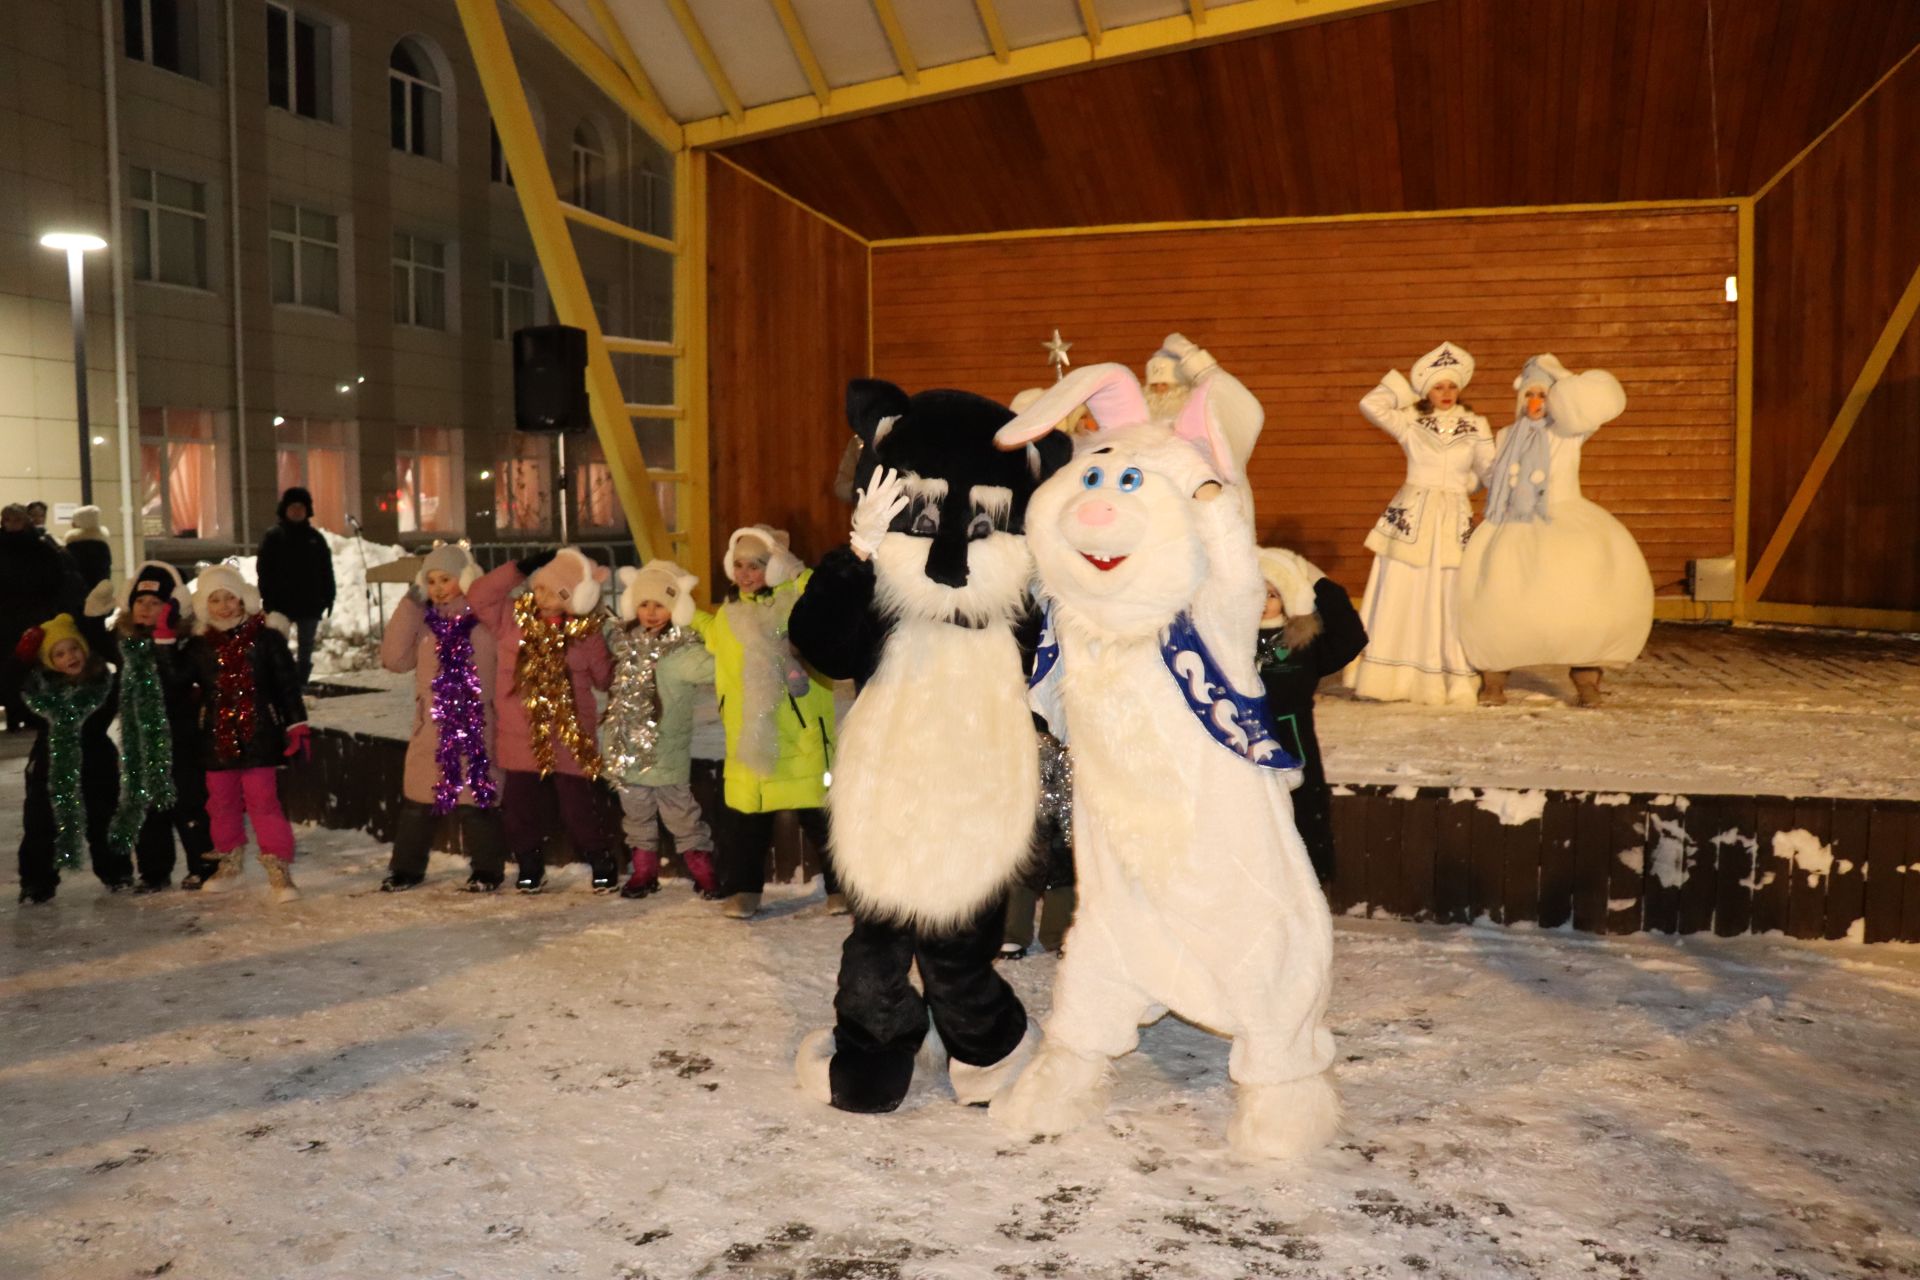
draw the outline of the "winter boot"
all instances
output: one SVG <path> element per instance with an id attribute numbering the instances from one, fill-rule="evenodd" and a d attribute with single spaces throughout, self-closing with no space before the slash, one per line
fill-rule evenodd
<path id="1" fill-rule="evenodd" d="M 1592 708 L 1602 706 L 1603 700 L 1600 685 L 1602 670 L 1596 667 L 1573 667 L 1570 672 L 1576 687 L 1579 707 Z"/>
<path id="2" fill-rule="evenodd" d="M 388 874 L 383 880 L 380 887 L 382 892 L 402 892 L 418 886 L 423 883 L 425 877 L 417 875 L 410 875 L 396 872 Z"/>
<path id="3" fill-rule="evenodd" d="M 713 864 L 713 852 L 709 849 L 690 849 L 682 852 L 681 857 L 683 865 L 699 896 L 704 899 L 713 900 L 717 895 L 717 878 Z"/>
<path id="4" fill-rule="evenodd" d="M 1480 705 L 1489 706 L 1505 705 L 1507 700 L 1505 690 L 1508 672 L 1481 672 L 1481 684 L 1478 699 Z"/>
<path id="5" fill-rule="evenodd" d="M 544 861 L 538 854 L 531 854 L 522 857 L 519 861 L 516 887 L 519 892 L 528 894 L 541 892 L 545 883 Z"/>
<path id="6" fill-rule="evenodd" d="M 204 860 L 216 862 L 216 868 L 202 883 L 201 892 L 211 894 L 226 892 L 239 887 L 244 872 L 244 848 L 223 854 L 207 854 Z"/>
<path id="7" fill-rule="evenodd" d="M 735 894 L 723 901 L 721 911 L 722 915 L 730 919 L 747 920 L 753 918 L 759 911 L 763 895 L 758 892 L 744 892 Z"/>
<path id="8" fill-rule="evenodd" d="M 46 904 L 54 899 L 56 892 L 56 885 L 43 885 L 31 888 L 23 887 L 20 892 L 19 899 L 20 906 Z"/>
<path id="9" fill-rule="evenodd" d="M 133 893 L 138 896 L 148 895 L 163 892 L 171 888 L 171 880 L 158 881 L 142 880 L 134 886 Z"/>
<path id="10" fill-rule="evenodd" d="M 470 876 L 464 886 L 464 891 L 470 893 L 492 893 L 498 891 L 501 887 L 503 882 L 501 878 L 487 878 L 477 875 Z"/>
<path id="11" fill-rule="evenodd" d="M 631 855 L 632 875 L 620 891 L 623 898 L 641 899 L 659 891 L 659 877 L 660 859 L 657 851 L 635 848 L 630 851 Z"/>
<path id="12" fill-rule="evenodd" d="M 616 862 L 610 853 L 602 852 L 588 857 L 592 877 L 591 884 L 593 893 L 612 893 L 619 885 Z"/>
<path id="13" fill-rule="evenodd" d="M 266 872 L 272 900 L 277 903 L 286 903 L 298 900 L 300 895 L 291 875 L 291 862 L 261 851 L 257 857 Z"/>

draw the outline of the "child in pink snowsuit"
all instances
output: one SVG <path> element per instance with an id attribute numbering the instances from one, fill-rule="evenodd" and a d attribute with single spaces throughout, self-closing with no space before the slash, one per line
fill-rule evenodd
<path id="1" fill-rule="evenodd" d="M 285 903 L 299 897 L 290 872 L 295 850 L 293 832 L 277 797 L 277 770 L 286 760 L 308 749 L 308 730 L 300 682 L 287 639 L 292 626 L 281 614 L 262 614 L 259 592 L 229 566 L 215 565 L 201 571 L 193 582 L 195 633 L 182 656 L 188 660 L 199 694 L 199 747 L 207 773 L 208 811 L 217 870 L 205 881 L 202 892 L 217 893 L 237 887 L 242 875 L 249 819 L 274 899 Z"/>

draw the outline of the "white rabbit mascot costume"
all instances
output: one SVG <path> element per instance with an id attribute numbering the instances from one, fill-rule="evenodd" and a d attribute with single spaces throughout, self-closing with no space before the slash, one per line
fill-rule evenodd
<path id="1" fill-rule="evenodd" d="M 1233 1039 L 1228 1070 L 1239 1091 L 1228 1139 L 1237 1154 L 1284 1159 L 1314 1150 L 1338 1128 L 1339 1106 L 1328 1072 L 1335 1046 L 1324 1022 L 1332 966 L 1330 913 L 1293 820 L 1289 792 L 1300 772 L 1269 729 L 1253 654 L 1265 588 L 1249 523 L 1231 488 L 1241 481 L 1202 379 L 1172 427 L 1152 423 L 1139 383 L 1125 367 L 1106 363 L 1071 373 L 998 433 L 1002 448 L 1022 448 L 1085 401 L 1101 429 L 1082 438 L 1074 461 L 1035 491 L 1025 525 L 1050 617 L 1035 672 L 1035 697 L 1074 756 L 1078 911 L 1058 977 L 1043 1050 L 992 1108 L 997 1120 L 1019 1131 L 1058 1134 L 1094 1118 L 1104 1109 L 1109 1060 L 1136 1048 L 1139 1027 L 1170 1011 Z"/>
<path id="2" fill-rule="evenodd" d="M 1514 667 L 1547 665 L 1573 667 L 1584 705 L 1597 701 L 1599 669 L 1631 663 L 1642 651 L 1652 624 L 1654 590 L 1647 564 L 1631 533 L 1613 516 L 1581 494 L 1580 464 L 1583 441 L 1624 411 L 1627 398 L 1616 377 L 1601 369 L 1574 375 L 1550 353 L 1531 358 L 1514 384 L 1519 397 L 1514 424 L 1501 432 L 1488 486 L 1485 517 L 1466 547 L 1458 583 L 1461 639 L 1467 657 L 1496 690 Z"/>

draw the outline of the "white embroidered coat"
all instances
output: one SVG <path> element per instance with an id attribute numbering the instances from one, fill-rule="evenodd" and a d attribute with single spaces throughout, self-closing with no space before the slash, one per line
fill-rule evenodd
<path id="1" fill-rule="evenodd" d="M 1423 414 L 1413 407 L 1419 398 L 1403 375 L 1394 370 L 1359 403 L 1364 417 L 1394 438 L 1408 458 L 1406 479 L 1367 537 L 1365 546 L 1376 555 L 1416 566 L 1458 567 L 1471 529 L 1471 494 L 1479 488 L 1496 450 L 1487 419 L 1457 405 L 1446 410 Z"/>

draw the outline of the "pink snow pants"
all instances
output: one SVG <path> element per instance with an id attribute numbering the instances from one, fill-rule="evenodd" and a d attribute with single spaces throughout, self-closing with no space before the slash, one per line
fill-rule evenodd
<path id="1" fill-rule="evenodd" d="M 260 851 L 289 863 L 294 859 L 295 846 L 292 828 L 283 812 L 277 794 L 277 770 L 268 766 L 207 772 L 208 808 L 214 852 L 221 856 L 243 848 L 247 841 L 246 820 L 250 819 Z"/>

